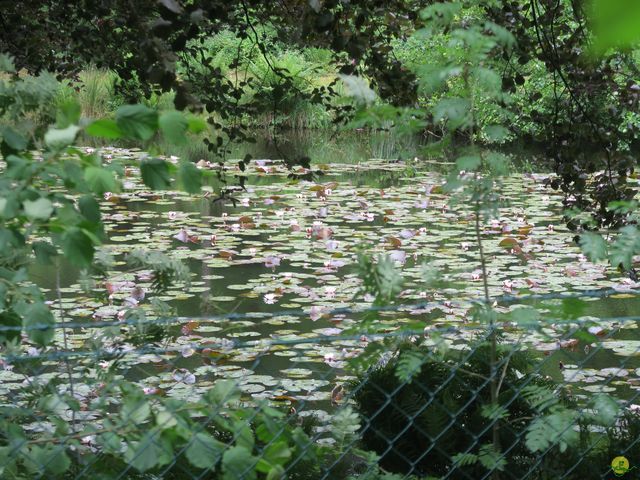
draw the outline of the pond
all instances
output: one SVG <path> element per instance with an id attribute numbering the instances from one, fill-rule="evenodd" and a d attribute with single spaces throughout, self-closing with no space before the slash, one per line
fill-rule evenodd
<path id="1" fill-rule="evenodd" d="M 355 267 L 358 252 L 390 255 L 406 280 L 396 304 L 430 303 L 426 306 L 379 313 L 379 320 L 390 333 L 404 324 L 419 325 L 426 329 L 452 327 L 444 336 L 453 345 L 463 345 L 474 332 L 469 328 L 471 300 L 483 295 L 472 213 L 466 205 L 454 204 L 441 189 L 447 164 L 414 160 L 416 144 L 401 144 L 384 136 L 372 137 L 363 134 L 339 139 L 313 135 L 281 142 L 277 150 L 269 140 L 238 148 L 237 157 L 249 148 L 255 160 L 248 169 L 247 190 L 235 193 L 234 200 L 214 201 L 214 194 L 194 196 L 174 191 L 150 193 L 138 182 L 137 161 L 146 154 L 136 149 L 101 148 L 105 161 L 127 164 L 123 192 L 107 195 L 102 205 L 109 240 L 101 250 L 112 255 L 117 263 L 108 274 L 108 284 L 96 284 L 92 292 L 83 292 L 77 271 L 65 263 L 59 278 L 51 267 L 34 266 L 31 275 L 47 292 L 59 317 L 72 322 L 118 324 L 127 309 L 135 304 L 151 323 L 161 315 L 153 307 L 154 297 L 168 303 L 179 317 L 152 349 L 136 343 L 126 323 L 106 328 L 76 328 L 69 332 L 68 347 L 79 352 L 72 364 L 78 384 L 99 376 L 100 369 L 116 365 L 118 371 L 150 390 L 186 398 L 209 387 L 218 377 L 236 377 L 247 394 L 272 399 L 301 398 L 326 409 L 333 389 L 350 378 L 343 364 L 371 339 L 351 333 L 362 319 L 362 313 L 329 313 L 338 308 L 364 309 L 371 303 L 359 293 L 360 283 Z M 500 304 L 496 308 L 505 313 L 521 302 L 538 306 L 547 322 L 542 330 L 507 329 L 506 338 L 526 343 L 544 359 L 542 373 L 575 384 L 576 392 L 612 391 L 631 399 L 640 387 L 640 340 L 637 318 L 617 320 L 637 315 L 640 299 L 632 290 L 640 286 L 603 264 L 592 264 L 583 257 L 561 218 L 561 195 L 544 186 L 545 173 L 514 173 L 504 180 L 500 196 L 506 203 L 498 218 L 482 228 L 491 297 L 616 289 L 607 295 L 573 301 L 541 300 Z M 130 271 L 124 256 L 136 248 L 159 251 L 186 262 L 191 272 L 190 285 L 179 284 L 160 294 L 152 293 L 149 271 Z M 287 147 L 295 157 L 316 150 L 313 167 L 325 174 L 313 181 L 293 181 L 277 153 Z M 603 319 L 590 328 L 602 347 L 586 340 L 557 340 L 563 332 L 552 320 L 567 321 L 578 317 Z M 425 261 L 452 282 L 449 287 L 433 291 L 421 280 Z M 17 372 L 4 372 L 3 392 L 16 391 L 23 377 Z M 129 353 L 118 359 L 95 359 L 96 348 Z M 62 368 L 52 359 L 43 380 L 60 374 Z M 233 179 L 235 163 L 229 160 L 228 179 Z M 57 332 L 58 349 L 65 345 L 61 330 Z M 335 337 L 335 341 L 312 341 L 316 337 Z M 60 282 L 61 302 L 57 302 L 56 281 Z M 75 390 L 89 396 L 91 388 Z M 520 155 L 515 162 L 531 164 Z M 276 339 L 280 345 L 266 345 Z"/>

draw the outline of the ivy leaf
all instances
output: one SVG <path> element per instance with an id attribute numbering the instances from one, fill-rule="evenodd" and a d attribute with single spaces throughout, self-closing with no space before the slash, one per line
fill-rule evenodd
<path id="1" fill-rule="evenodd" d="M 179 177 L 183 190 L 189 193 L 195 194 L 201 192 L 202 182 L 202 172 L 193 163 L 186 161 L 181 161 L 179 168 Z"/>
<path id="2" fill-rule="evenodd" d="M 186 142 L 186 133 L 189 125 L 185 117 L 180 112 L 174 111 L 170 111 L 162 114 L 159 119 L 159 126 L 165 138 L 171 143 L 175 145 L 184 145 Z"/>
<path id="3" fill-rule="evenodd" d="M 217 440 L 207 433 L 201 432 L 191 436 L 191 442 L 186 450 L 186 457 L 193 466 L 203 469 L 213 469 L 217 464 L 222 456 L 227 445 Z"/>
<path id="4" fill-rule="evenodd" d="M 140 168 L 142 179 L 145 184 L 153 190 L 164 189 L 168 188 L 170 185 L 169 167 L 166 161 L 156 158 L 142 161 Z"/>
<path id="5" fill-rule="evenodd" d="M 23 204 L 26 216 L 32 220 L 48 220 L 53 212 L 53 205 L 51 201 L 43 197 L 41 197 L 34 201 L 25 200 Z"/>
<path id="6" fill-rule="evenodd" d="M 44 346 L 50 343 L 54 336 L 54 328 L 50 328 L 55 324 L 55 320 L 51 312 L 44 303 L 39 302 L 31 305 L 27 308 L 24 318 L 24 326 L 27 331 L 29 339 L 40 346 Z"/>
<path id="7" fill-rule="evenodd" d="M 73 264 L 81 268 L 86 268 L 90 266 L 95 250 L 93 242 L 85 230 L 77 227 L 71 227 L 66 230 L 62 237 L 62 247 L 65 257 Z"/>
<path id="8" fill-rule="evenodd" d="M 595 262 L 602 260 L 607 259 L 607 246 L 606 242 L 602 236 L 593 232 L 585 232 L 580 237 L 580 244 L 582 251 L 590 261 Z"/>
<path id="9" fill-rule="evenodd" d="M 88 125 L 85 130 L 88 134 L 94 137 L 110 139 L 118 139 L 123 136 L 123 132 L 115 121 L 111 119 L 100 119 Z"/>
<path id="10" fill-rule="evenodd" d="M 70 145 L 74 142 L 76 136 L 80 129 L 77 125 L 70 125 L 63 129 L 49 129 L 45 135 L 44 139 L 47 146 L 55 150 L 59 150 Z"/>
<path id="11" fill-rule="evenodd" d="M 254 466 L 257 459 L 251 455 L 249 451 L 242 447 L 236 446 L 228 449 L 223 455 L 222 464 L 223 480 L 236 480 L 241 478 L 244 480 L 255 480 L 257 476 Z"/>
<path id="12" fill-rule="evenodd" d="M 132 105 L 125 105 L 119 108 L 116 113 L 115 118 L 118 128 L 128 137 L 143 140 L 148 140 L 154 135 L 158 127 L 158 116 L 155 111 L 141 104 L 136 104 Z"/>
<path id="13" fill-rule="evenodd" d="M 92 166 L 85 169 L 84 177 L 90 189 L 97 195 L 102 195 L 106 192 L 114 192 L 119 190 L 119 185 L 112 172 L 104 168 Z"/>

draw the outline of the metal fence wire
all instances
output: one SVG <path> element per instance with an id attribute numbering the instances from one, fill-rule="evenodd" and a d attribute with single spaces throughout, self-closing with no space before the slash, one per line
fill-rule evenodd
<path id="1" fill-rule="evenodd" d="M 285 319 L 309 314 L 306 310 L 255 314 L 231 314 L 214 317 L 157 319 L 141 325 L 133 320 L 57 324 L 55 346 L 43 350 L 27 346 L 4 349 L 0 358 L 0 478 L 129 479 L 390 479 L 411 478 L 464 479 L 543 479 L 638 478 L 634 463 L 640 461 L 640 365 L 640 340 L 635 337 L 640 316 L 557 318 L 518 318 L 486 324 L 427 325 L 424 329 L 402 330 L 389 321 L 389 331 L 344 333 L 330 327 L 321 335 L 287 335 L 265 338 L 235 335 L 234 322 Z M 543 307 L 567 300 L 593 301 L 617 292 L 605 291 L 498 298 L 495 304 L 511 310 L 518 303 Z M 388 319 L 408 311 L 418 315 L 424 304 L 366 308 Z M 342 315 L 364 314 L 364 310 L 336 309 Z M 164 334 L 157 338 L 152 327 L 162 326 Z M 30 326 L 44 331 L 49 326 Z"/>

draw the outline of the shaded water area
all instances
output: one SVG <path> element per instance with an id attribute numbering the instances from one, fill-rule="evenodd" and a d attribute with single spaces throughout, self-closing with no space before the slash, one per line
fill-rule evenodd
<path id="1" fill-rule="evenodd" d="M 424 308 L 378 313 L 378 322 L 390 333 L 404 324 L 424 328 L 454 327 L 443 337 L 458 349 L 474 335 L 469 329 L 471 300 L 483 295 L 472 212 L 468 205 L 456 203 L 440 189 L 447 166 L 441 162 L 414 161 L 418 144 L 399 144 L 388 138 L 362 135 L 338 140 L 312 136 L 281 142 L 276 150 L 269 140 L 238 148 L 238 158 L 247 148 L 257 160 L 248 169 L 247 190 L 235 193 L 234 200 L 212 201 L 214 194 L 193 196 L 173 191 L 150 193 L 139 183 L 136 166 L 144 152 L 104 147 L 106 161 L 123 161 L 131 175 L 124 177 L 124 190 L 101 202 L 109 240 L 102 250 L 114 256 L 117 265 L 109 272 L 110 298 L 103 283 L 97 283 L 92 292 L 82 292 L 77 271 L 65 264 L 60 274 L 64 321 L 89 322 L 122 318 L 136 286 L 146 292 L 138 306 L 150 321 L 159 316 L 152 303 L 154 297 L 168 303 L 181 318 L 235 313 L 246 317 L 214 321 L 184 318 L 154 344 L 167 352 L 127 355 L 118 362 L 123 374 L 149 388 L 161 388 L 170 395 L 188 396 L 208 388 L 217 377 L 237 377 L 245 393 L 268 398 L 291 395 L 327 406 L 332 387 L 349 379 L 344 362 L 363 348 L 369 338 L 303 343 L 318 335 L 337 336 L 357 329 L 361 314 L 327 315 L 332 308 L 370 306 L 370 300 L 359 293 L 361 282 L 355 270 L 358 252 L 390 255 L 406 280 L 395 303 L 435 302 Z M 500 194 L 506 205 L 497 218 L 482 228 L 491 296 L 575 292 L 612 288 L 620 292 L 605 297 L 571 301 L 530 301 L 548 322 L 543 329 L 508 329 L 505 339 L 527 343 L 544 361 L 542 373 L 570 382 L 583 391 L 614 391 L 630 399 L 636 394 L 640 380 L 640 336 L 637 322 L 612 318 L 638 315 L 640 299 L 629 292 L 639 286 L 603 264 L 591 264 L 582 255 L 561 218 L 561 197 L 543 185 L 545 174 L 516 174 L 504 179 Z M 124 256 L 133 249 L 157 250 L 184 261 L 192 272 L 190 285 L 178 285 L 158 295 L 152 292 L 149 272 L 128 270 Z M 75 329 L 68 339 L 72 349 L 139 349 L 131 334 L 134 328 Z M 292 181 L 277 154 L 284 147 L 297 157 L 315 151 L 314 166 L 325 174 L 313 181 Z M 603 348 L 588 340 L 557 341 L 563 331 L 550 320 L 565 321 L 579 318 L 599 318 L 591 331 Z M 51 267 L 35 266 L 30 274 L 56 299 L 56 273 Z M 451 284 L 436 291 L 423 283 L 424 271 L 440 271 Z M 304 315 L 285 314 L 261 318 L 260 314 L 303 309 Z M 264 340 L 287 340 L 287 344 L 265 349 Z M 507 238 L 519 245 L 516 250 L 499 245 Z M 96 375 L 108 362 L 80 374 Z M 514 305 L 497 305 L 497 311 L 508 313 Z M 232 183 L 234 161 L 226 175 Z M 232 342 L 245 342 L 240 349 Z"/>

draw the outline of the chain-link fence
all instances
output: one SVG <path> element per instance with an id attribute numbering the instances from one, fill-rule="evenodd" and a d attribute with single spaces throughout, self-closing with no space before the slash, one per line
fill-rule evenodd
<path id="1" fill-rule="evenodd" d="M 523 479 L 635 477 L 634 462 L 640 463 L 640 405 L 635 405 L 640 387 L 640 339 L 636 334 L 640 316 L 589 317 L 566 314 L 551 318 L 552 306 L 591 301 L 617 292 L 599 291 L 568 295 L 540 295 L 498 298 L 487 322 L 487 309 L 459 324 L 424 323 L 424 329 L 401 329 L 392 323 L 398 315 L 411 315 L 418 323 L 425 308 L 433 303 L 370 308 L 366 311 L 385 318 L 386 331 L 345 332 L 329 326 L 319 334 L 282 330 L 278 337 L 253 337 L 247 321 L 284 321 L 288 318 L 310 315 L 308 310 L 185 318 L 62 323 L 55 329 L 57 347 L 44 350 L 20 347 L 2 352 L 0 478 L 66 478 L 309 479 L 376 478 Z M 363 310 L 340 309 L 325 313 L 329 317 L 362 315 Z M 45 333 L 49 326 L 31 325 Z M 14 327 L 3 325 L 5 335 Z"/>

